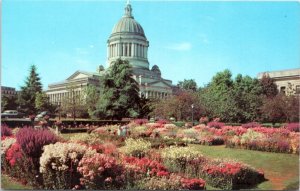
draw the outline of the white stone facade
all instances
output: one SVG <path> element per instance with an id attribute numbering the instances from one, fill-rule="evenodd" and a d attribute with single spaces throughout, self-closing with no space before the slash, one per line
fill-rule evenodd
<path id="1" fill-rule="evenodd" d="M 283 93 L 287 95 L 293 95 L 295 94 L 300 95 L 300 69 L 292 69 L 288 70 L 285 70 L 269 72 L 264 72 L 260 73 L 257 75 L 258 79 L 261 79 L 262 78 L 264 74 L 268 74 L 270 78 L 274 79 L 275 82 L 277 86 L 279 92 Z"/>
<path id="2" fill-rule="evenodd" d="M 127 4 L 125 8 L 125 14 L 115 26 L 107 42 L 107 61 L 109 66 L 118 59 L 128 60 L 132 67 L 132 77 L 138 82 L 140 91 L 140 96 L 144 95 L 147 98 L 157 98 L 159 99 L 166 98 L 172 95 L 172 81 L 161 78 L 161 72 L 158 66 L 154 65 L 151 70 L 149 69 L 148 54 L 149 41 L 148 41 L 140 24 L 136 21 L 132 15 L 132 9 L 130 4 Z M 67 97 L 72 96 L 68 88 L 70 85 L 75 86 L 74 91 L 75 95 L 81 94 L 84 88 L 90 85 L 98 87 L 100 86 L 100 78 L 105 72 L 102 66 L 98 69 L 100 73 L 94 73 L 78 71 L 64 81 L 58 83 L 50 84 L 46 92 L 50 99 L 50 102 L 59 105 L 67 95 Z"/>

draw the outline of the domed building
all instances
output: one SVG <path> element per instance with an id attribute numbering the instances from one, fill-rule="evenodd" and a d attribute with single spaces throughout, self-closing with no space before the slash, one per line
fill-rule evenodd
<path id="1" fill-rule="evenodd" d="M 109 65 L 118 59 L 128 60 L 131 65 L 133 69 L 132 73 L 134 79 L 138 80 L 140 91 L 140 95 L 143 94 L 148 98 L 164 98 L 172 94 L 172 81 L 161 78 L 161 72 L 158 66 L 154 65 L 150 71 L 149 67 L 148 54 L 149 43 L 142 27 L 134 18 L 132 12 L 132 7 L 128 2 L 123 16 L 114 27 L 110 36 L 107 42 L 107 61 Z"/>
<path id="2" fill-rule="evenodd" d="M 132 77 L 138 82 L 140 91 L 140 96 L 144 95 L 147 98 L 165 98 L 172 95 L 172 81 L 162 78 L 160 69 L 156 64 L 149 70 L 148 51 L 149 43 L 142 27 L 134 18 L 132 14 L 132 6 L 127 2 L 124 15 L 114 27 L 110 36 L 107 42 L 107 61 L 109 66 L 119 58 L 124 60 L 128 60 L 132 67 Z M 51 103 L 59 105 L 63 102 L 64 99 L 77 95 L 81 95 L 81 92 L 88 86 L 92 85 L 100 88 L 100 82 L 102 77 L 106 72 L 103 66 L 101 65 L 97 68 L 97 72 L 77 71 L 65 80 L 57 83 L 49 84 L 46 93 L 49 98 Z"/>

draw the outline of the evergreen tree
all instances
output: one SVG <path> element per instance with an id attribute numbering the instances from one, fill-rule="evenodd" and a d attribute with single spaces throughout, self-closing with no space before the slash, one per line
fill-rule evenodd
<path id="1" fill-rule="evenodd" d="M 99 117 L 114 119 L 120 119 L 126 117 L 137 117 L 138 115 L 140 98 L 139 97 L 139 90 L 137 82 L 131 77 L 131 68 L 128 61 L 119 59 L 114 63 L 112 65 L 108 71 L 105 75 L 102 81 L 102 88 L 100 94 L 100 98 L 98 102 L 97 107 L 95 114 Z"/>
<path id="2" fill-rule="evenodd" d="M 37 70 L 35 65 L 32 65 L 30 68 L 30 73 L 25 82 L 25 86 L 22 86 L 21 89 L 18 100 L 20 108 L 21 111 L 27 114 L 36 114 L 37 109 L 36 109 L 35 105 L 36 93 L 40 93 L 42 90 L 42 85 L 40 81 L 40 78 L 36 70 Z"/>

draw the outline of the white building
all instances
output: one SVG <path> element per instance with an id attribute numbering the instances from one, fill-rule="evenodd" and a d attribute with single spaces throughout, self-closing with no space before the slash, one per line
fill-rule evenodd
<path id="1" fill-rule="evenodd" d="M 260 73 L 257 75 L 258 79 L 261 79 L 265 73 L 266 74 L 271 78 L 274 79 L 275 83 L 277 86 L 279 92 L 289 95 L 294 94 L 300 94 L 300 69 L 288 69 L 290 70 L 285 70 L 268 72 L 264 72 Z"/>
<path id="2" fill-rule="evenodd" d="M 149 42 L 146 37 L 142 26 L 133 18 L 131 5 L 127 3 L 123 17 L 120 19 L 114 27 L 110 36 L 107 42 L 107 61 L 109 66 L 119 58 L 124 60 L 128 60 L 132 67 L 132 77 L 138 82 L 140 91 L 140 96 L 143 94 L 147 98 L 165 98 L 172 95 L 172 81 L 162 78 L 160 68 L 154 64 L 150 71 L 149 67 L 148 54 Z M 93 85 L 99 88 L 101 77 L 105 72 L 103 67 L 101 65 L 98 73 L 77 71 L 64 81 L 48 85 L 48 89 L 46 92 L 50 99 L 50 103 L 60 104 L 65 96 L 71 96 L 68 87 L 72 85 L 75 89 L 75 93 L 80 94 L 86 86 Z"/>

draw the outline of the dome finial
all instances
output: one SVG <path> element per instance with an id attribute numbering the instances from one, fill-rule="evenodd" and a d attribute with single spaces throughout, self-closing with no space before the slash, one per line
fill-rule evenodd
<path id="1" fill-rule="evenodd" d="M 132 17 L 133 19 L 132 13 L 132 9 L 130 4 L 130 0 L 127 0 L 127 4 L 125 8 L 125 15 L 123 16 L 128 17 Z"/>

